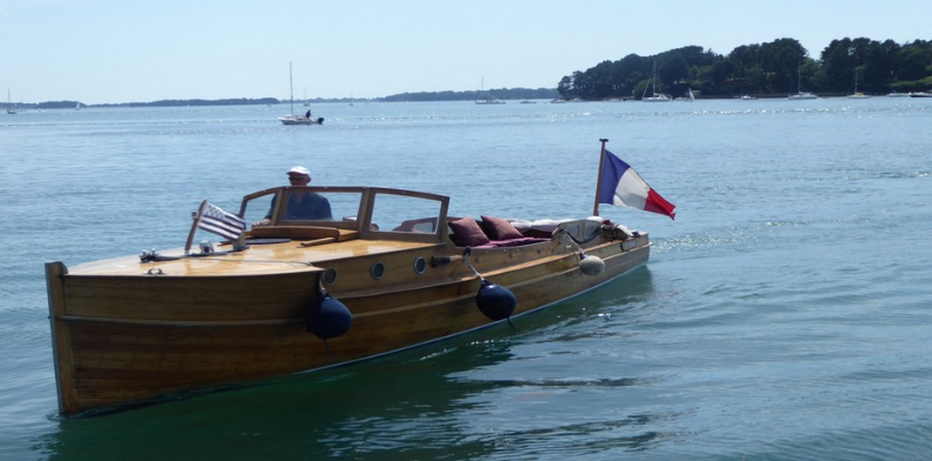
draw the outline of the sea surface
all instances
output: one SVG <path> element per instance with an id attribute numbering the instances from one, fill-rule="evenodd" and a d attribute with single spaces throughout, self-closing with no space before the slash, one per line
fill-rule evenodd
<path id="1" fill-rule="evenodd" d="M 276 120 L 289 106 L 138 108 L 24 111 L 0 120 L 0 460 L 663 460 L 932 460 L 932 100 L 875 98 L 867 100 L 706 100 L 652 104 L 633 102 L 479 105 L 470 102 L 317 104 L 311 107 L 323 126 L 285 127 Z M 58 260 L 68 265 L 184 245 L 192 212 L 204 198 L 233 211 L 246 193 L 286 183 L 285 171 L 296 164 L 311 168 L 314 185 L 364 185 L 409 188 L 451 196 L 451 214 L 532 219 L 582 217 L 592 213 L 601 138 L 677 209 L 677 219 L 603 204 L 601 215 L 651 234 L 654 245 L 650 263 L 600 289 L 515 320 L 515 332 L 503 325 L 371 361 L 92 418 L 66 419 L 58 417 L 43 263 Z"/>

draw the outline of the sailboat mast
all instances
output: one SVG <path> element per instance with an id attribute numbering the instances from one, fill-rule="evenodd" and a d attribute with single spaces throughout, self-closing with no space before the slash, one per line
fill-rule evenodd
<path id="1" fill-rule="evenodd" d="M 798 94 L 801 94 L 801 64 L 802 63 L 798 64 Z"/>
<path id="2" fill-rule="evenodd" d="M 656 96 L 656 90 L 655 86 L 656 80 L 656 61 L 654 61 L 653 66 L 651 82 L 652 84 L 651 90 L 652 88 L 652 96 Z"/>
<path id="3" fill-rule="evenodd" d="M 292 67 L 292 63 L 293 62 L 289 61 L 289 75 L 290 97 L 291 113 L 293 117 L 294 115 L 293 100 L 293 86 Z"/>

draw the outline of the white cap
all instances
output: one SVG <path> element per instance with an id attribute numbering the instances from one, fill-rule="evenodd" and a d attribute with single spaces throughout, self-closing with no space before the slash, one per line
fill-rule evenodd
<path id="1" fill-rule="evenodd" d="M 310 171 L 306 168 L 302 166 L 295 166 L 288 171 L 287 174 L 299 174 L 304 175 L 310 177 Z"/>

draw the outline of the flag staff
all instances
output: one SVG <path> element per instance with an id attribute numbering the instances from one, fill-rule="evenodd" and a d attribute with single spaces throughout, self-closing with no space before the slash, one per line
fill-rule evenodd
<path id="1" fill-rule="evenodd" d="M 184 254 L 187 255 L 190 253 L 190 249 L 192 245 L 195 234 L 198 227 L 205 208 L 209 200 L 204 199 L 196 212 L 194 212 L 192 217 L 194 221 L 187 240 L 185 247 Z"/>
<path id="2" fill-rule="evenodd" d="M 598 174 L 596 184 L 596 188 L 595 195 L 593 216 L 599 216 L 599 198 L 601 185 L 601 181 L 603 172 L 605 156 L 606 144 L 609 140 L 605 138 L 600 138 L 599 140 L 601 143 L 601 150 Z"/>

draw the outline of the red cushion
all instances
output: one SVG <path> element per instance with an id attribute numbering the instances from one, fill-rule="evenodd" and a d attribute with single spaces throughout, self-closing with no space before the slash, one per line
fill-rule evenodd
<path id="1" fill-rule="evenodd" d="M 476 221 L 471 217 L 467 217 L 457 220 L 449 221 L 449 225 L 453 231 L 454 235 L 454 240 L 458 246 L 477 246 L 486 244 L 490 241 Z"/>
<path id="2" fill-rule="evenodd" d="M 483 222 L 483 226 L 488 236 L 491 240 L 506 240 L 523 238 L 525 236 L 519 231 L 509 222 L 504 219 L 482 215 L 481 218 Z"/>

